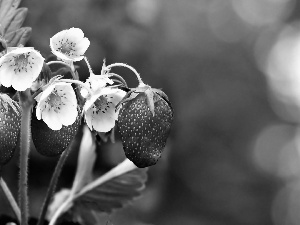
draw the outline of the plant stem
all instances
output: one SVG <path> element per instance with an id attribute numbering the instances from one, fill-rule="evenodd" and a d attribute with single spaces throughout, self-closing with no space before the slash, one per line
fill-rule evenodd
<path id="1" fill-rule="evenodd" d="M 60 64 L 66 66 L 70 68 L 70 65 L 62 61 L 51 61 L 45 64 L 49 65 L 47 66 L 54 64 Z"/>
<path id="2" fill-rule="evenodd" d="M 55 170 L 52 176 L 49 187 L 47 191 L 46 197 L 45 197 L 41 212 L 40 213 L 39 220 L 37 224 L 38 225 L 42 225 L 44 222 L 45 217 L 48 207 L 48 206 L 56 188 L 57 182 L 62 170 L 63 165 L 64 165 L 67 158 L 72 148 L 72 144 L 67 147 L 67 148 L 62 154 L 60 157 L 55 169 Z"/>
<path id="3" fill-rule="evenodd" d="M 90 75 L 93 74 L 94 74 L 91 67 L 89 62 L 87 58 L 88 57 L 84 57 L 84 59 L 87 65 Z"/>
<path id="4" fill-rule="evenodd" d="M 125 87 L 128 88 L 128 86 L 125 80 L 126 79 L 122 79 L 124 78 L 119 75 L 114 73 L 110 73 L 107 75 L 116 77 L 121 81 L 122 85 L 123 83 Z"/>
<path id="5" fill-rule="evenodd" d="M 30 147 L 30 139 L 31 129 L 30 125 L 31 121 L 32 106 L 34 101 L 30 93 L 30 88 L 25 91 L 20 93 L 20 104 L 22 111 L 21 125 L 20 138 L 20 167 L 19 190 L 19 197 L 21 213 L 21 225 L 27 225 L 28 221 L 28 189 L 27 191 L 28 185 L 28 159 Z"/>
<path id="6" fill-rule="evenodd" d="M 73 64 L 74 63 L 69 64 L 65 62 L 61 61 L 51 61 L 47 63 L 48 66 L 54 64 L 60 64 L 68 67 L 74 80 L 79 80 L 79 77 L 78 76 L 75 72 L 75 68 Z"/>
<path id="7" fill-rule="evenodd" d="M 13 211 L 19 222 L 21 221 L 21 213 L 16 201 L 15 200 L 6 183 L 3 178 L 0 178 L 0 185 L 7 199 L 10 204 Z"/>
<path id="8" fill-rule="evenodd" d="M 104 69 L 109 71 L 111 68 L 116 67 L 124 67 L 130 69 L 136 76 L 138 80 L 139 84 L 139 86 L 143 86 L 145 85 L 142 80 L 139 73 L 131 66 L 128 65 L 124 63 L 114 63 L 112 64 L 105 67 L 106 68 Z"/>

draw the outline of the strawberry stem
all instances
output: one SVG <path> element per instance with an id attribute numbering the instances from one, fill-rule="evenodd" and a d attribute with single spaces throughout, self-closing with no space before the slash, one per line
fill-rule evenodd
<path id="1" fill-rule="evenodd" d="M 47 66 L 54 64 L 59 64 L 64 65 L 68 67 L 70 67 L 70 65 L 62 61 L 51 61 L 45 64 L 49 65 Z"/>
<path id="2" fill-rule="evenodd" d="M 90 75 L 94 74 L 91 67 L 89 62 L 86 56 L 85 55 L 84 59 L 87 65 Z"/>
<path id="3" fill-rule="evenodd" d="M 127 88 L 128 88 L 128 86 L 126 82 L 123 78 L 123 77 L 120 76 L 120 75 L 113 73 L 109 73 L 109 75 L 108 73 L 109 77 L 114 77 L 118 78 L 123 85 Z"/>
<path id="4" fill-rule="evenodd" d="M 115 67 L 124 67 L 129 69 L 135 74 L 137 78 L 139 83 L 139 87 L 144 86 L 145 86 L 145 85 L 141 78 L 139 73 L 131 66 L 128 65 L 124 63 L 114 63 L 105 67 L 105 70 L 108 71 L 112 68 Z"/>
<path id="5" fill-rule="evenodd" d="M 51 179 L 49 187 L 46 194 L 42 208 L 37 225 L 41 225 L 45 223 L 44 222 L 45 217 L 50 201 L 52 198 L 57 185 L 58 179 L 61 173 L 63 165 L 64 165 L 69 154 L 72 149 L 73 149 L 72 144 L 67 147 L 67 148 L 61 155 L 57 164 L 54 172 Z"/>
<path id="6" fill-rule="evenodd" d="M 12 209 L 19 222 L 21 221 L 21 213 L 17 203 L 13 195 L 7 185 L 3 178 L 0 178 L 0 185 L 2 190 L 8 201 L 9 202 Z"/>
<path id="7" fill-rule="evenodd" d="M 19 190 L 19 197 L 21 213 L 21 225 L 27 225 L 28 221 L 28 164 L 28 159 L 30 147 L 30 140 L 31 126 L 30 128 L 32 108 L 34 100 L 30 93 L 30 89 L 27 90 L 19 93 L 20 99 L 20 105 L 22 109 L 21 125 L 20 138 L 20 167 Z"/>
<path id="8" fill-rule="evenodd" d="M 65 62 L 61 61 L 51 61 L 45 64 L 49 65 L 47 66 L 54 64 L 60 64 L 65 66 L 69 68 L 71 74 L 74 80 L 79 80 L 79 78 L 75 73 L 75 69 L 73 64 L 69 64 Z"/>

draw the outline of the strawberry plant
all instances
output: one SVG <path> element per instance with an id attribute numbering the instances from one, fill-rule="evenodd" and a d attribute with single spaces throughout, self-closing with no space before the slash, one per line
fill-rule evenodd
<path id="1" fill-rule="evenodd" d="M 43 225 L 47 219 L 50 225 L 59 224 L 65 224 L 65 219 L 71 219 L 76 224 L 84 224 L 88 225 L 98 223 L 100 215 L 104 213 L 109 214 L 114 210 L 123 207 L 140 195 L 147 179 L 147 167 L 152 166 L 157 163 L 163 152 L 169 135 L 173 118 L 173 110 L 167 95 L 162 91 L 144 84 L 138 72 L 132 67 L 124 63 L 114 63 L 107 66 L 104 59 L 100 75 L 95 74 L 85 54 L 90 44 L 89 40 L 81 29 L 73 27 L 59 32 L 50 38 L 50 47 L 54 56 L 48 57 L 51 61 L 45 59 L 40 52 L 33 47 L 24 47 L 31 34 L 31 27 L 21 27 L 27 13 L 27 9 L 18 7 L 20 0 L 3 0 L 0 5 L 1 33 L 0 44 L 0 83 L 2 87 L 14 89 L 10 96 L 0 92 L 0 169 L 9 162 L 14 153 L 15 149 L 19 149 L 19 203 L 17 203 L 0 173 L 0 185 L 12 208 L 16 218 L 9 222 L 17 221 L 22 225 L 27 225 L 30 217 L 28 210 L 29 201 L 28 194 L 28 158 L 32 143 L 37 151 L 47 157 L 57 156 L 58 160 L 47 191 L 37 224 Z M 126 159 L 104 174 L 96 175 L 93 170 L 97 156 L 96 151 L 96 138 L 108 141 L 108 135 L 113 139 L 115 130 L 119 131 Z M 70 152 L 77 147 L 75 143 L 80 143 L 78 158 L 77 170 L 72 187 L 58 192 L 54 195 L 57 182 L 64 164 Z M 124 67 L 132 71 L 140 82 L 137 88 L 129 88 L 121 75 L 111 72 L 114 67 Z M 84 82 L 80 80 L 80 76 L 74 63 L 84 59 L 89 71 L 89 77 Z M 65 71 L 73 77 L 67 80 L 64 76 Z M 60 69 L 54 69 L 53 65 L 60 65 Z"/>

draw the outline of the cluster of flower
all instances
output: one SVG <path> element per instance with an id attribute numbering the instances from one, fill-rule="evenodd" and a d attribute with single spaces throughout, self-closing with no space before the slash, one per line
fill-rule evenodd
<path id="1" fill-rule="evenodd" d="M 83 117 L 89 129 L 99 134 L 111 131 L 116 125 L 116 121 L 126 157 L 140 167 L 147 167 L 155 164 L 161 156 L 169 134 L 173 117 L 173 110 L 166 94 L 160 90 L 153 88 L 143 83 L 140 76 L 134 68 L 124 63 L 115 63 L 107 66 L 104 61 L 100 75 L 94 75 L 85 53 L 90 44 L 89 40 L 85 37 L 83 31 L 78 28 L 70 28 L 54 35 L 50 40 L 51 51 L 59 60 L 47 62 L 38 51 L 31 47 L 15 47 L 7 48 L 5 53 L 0 59 L 0 84 L 6 87 L 11 87 L 20 92 L 20 97 L 30 90 L 31 103 L 36 101 L 35 108 L 36 119 L 32 119 L 31 123 L 32 131 L 32 138 L 36 148 L 40 153 L 49 156 L 61 154 L 66 148 L 76 133 L 80 121 Z M 137 88 L 128 88 L 125 80 L 117 74 L 111 72 L 112 68 L 119 66 L 125 67 L 131 70 L 137 77 L 139 84 Z M 85 60 L 90 73 L 85 82 L 80 81 L 73 62 Z M 49 66 L 56 63 L 61 64 L 71 72 L 73 79 L 64 79 L 59 71 L 52 72 Z M 8 149 L 12 153 L 15 147 L 19 130 L 19 120 L 15 123 L 14 136 Z M 41 127 L 45 123 L 39 124 L 35 121 L 41 121 L 42 119 L 49 128 L 45 133 Z M 2 151 L 3 162 L 7 162 L 12 154 L 6 154 Z M 2 141 L 6 144 L 5 139 L 0 137 L 0 146 Z M 74 90 L 72 83 L 76 86 Z M 16 109 L 14 114 L 18 114 Z"/>
<path id="2" fill-rule="evenodd" d="M 122 90 L 111 85 L 114 83 L 110 76 L 109 72 L 104 63 L 101 75 L 94 75 L 89 65 L 87 59 L 84 55 L 90 44 L 90 41 L 84 35 L 83 31 L 78 28 L 69 28 L 71 29 L 61 31 L 50 38 L 50 45 L 52 53 L 56 55 L 60 62 L 68 66 L 75 72 L 73 63 L 80 60 L 85 59 L 89 68 L 90 74 L 89 78 L 84 83 L 77 80 L 62 79 L 62 76 L 53 77 L 49 82 L 45 82 L 45 80 L 37 79 L 41 72 L 45 63 L 44 59 L 38 51 L 31 47 L 15 47 L 7 48 L 7 53 L 0 58 L 0 84 L 6 87 L 12 86 L 16 91 L 24 91 L 29 88 L 40 91 L 35 98 L 37 102 L 36 107 L 36 115 L 37 119 L 41 119 L 53 130 L 60 130 L 63 125 L 67 126 L 74 123 L 78 114 L 78 109 L 76 96 L 74 90 L 71 85 L 73 83 L 79 84 L 81 90 L 80 93 L 86 100 L 83 108 L 83 112 L 85 120 L 90 129 L 100 132 L 109 132 L 115 125 L 115 121 L 118 116 L 118 112 L 114 109 L 126 93 Z"/>

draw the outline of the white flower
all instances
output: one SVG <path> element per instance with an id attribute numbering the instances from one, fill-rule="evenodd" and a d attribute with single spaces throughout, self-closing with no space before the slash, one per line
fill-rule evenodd
<path id="1" fill-rule="evenodd" d="M 85 114 L 85 120 L 88 126 L 91 130 L 95 130 L 99 132 L 107 132 L 111 130 L 115 126 L 115 122 L 118 117 L 118 112 L 115 107 L 122 99 L 125 96 L 126 92 L 122 90 L 114 88 L 114 89 L 108 87 L 104 87 L 97 96 L 92 98 L 88 100 L 89 102 L 85 104 L 83 110 Z"/>
<path id="2" fill-rule="evenodd" d="M 46 124 L 53 130 L 58 130 L 62 128 L 62 125 L 69 126 L 67 125 L 72 125 L 75 121 L 78 114 L 77 107 L 77 101 L 75 93 L 70 83 L 58 82 L 59 83 L 54 83 L 49 86 L 41 93 L 35 98 L 38 103 L 36 107 L 36 116 L 38 120 L 43 119 Z"/>
<path id="3" fill-rule="evenodd" d="M 84 37 L 84 34 L 82 30 L 78 28 L 69 28 L 71 29 L 61 31 L 56 34 L 51 38 L 50 39 L 50 46 L 53 53 L 54 54 L 59 58 L 65 61 L 78 61 L 82 60 L 86 51 L 90 44 L 90 42 L 88 38 Z"/>
<path id="4" fill-rule="evenodd" d="M 90 77 L 86 80 L 85 84 L 89 87 L 89 90 L 87 90 L 84 86 L 81 90 L 81 95 L 85 98 L 91 98 L 91 93 L 94 97 L 95 96 L 100 93 L 101 89 L 105 87 L 108 84 L 113 84 L 113 82 L 109 77 L 108 75 L 100 75 L 90 74 Z"/>
<path id="5" fill-rule="evenodd" d="M 20 47 L 16 48 L 9 48 L 6 54 L 0 58 L 0 82 L 3 86 L 8 87 L 12 86 L 15 90 L 19 91 L 23 91 L 31 87 L 32 83 L 36 80 L 42 70 L 44 59 L 39 52 L 30 47 Z"/>

